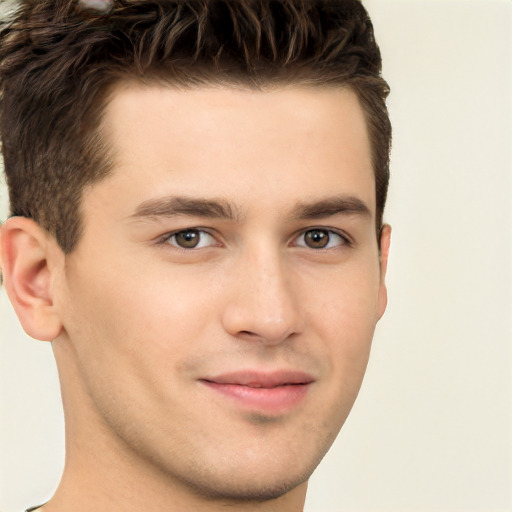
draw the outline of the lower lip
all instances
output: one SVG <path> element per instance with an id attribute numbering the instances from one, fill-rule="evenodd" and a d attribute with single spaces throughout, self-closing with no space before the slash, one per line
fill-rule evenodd
<path id="1" fill-rule="evenodd" d="M 281 414 L 289 411 L 300 404 L 305 398 L 311 384 L 295 384 L 279 386 L 272 388 L 258 388 L 235 384 L 224 384 L 207 381 L 201 381 L 211 389 L 232 400 L 240 405 L 249 409 L 275 414 Z"/>

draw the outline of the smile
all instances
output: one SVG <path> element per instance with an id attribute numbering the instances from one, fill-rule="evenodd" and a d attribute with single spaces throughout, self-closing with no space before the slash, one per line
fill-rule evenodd
<path id="1" fill-rule="evenodd" d="M 314 381 L 313 377 L 301 372 L 288 371 L 267 373 L 249 371 L 227 374 L 199 380 L 210 389 L 240 407 L 254 411 L 259 411 L 275 415 L 289 412 L 300 404 L 305 398 Z"/>

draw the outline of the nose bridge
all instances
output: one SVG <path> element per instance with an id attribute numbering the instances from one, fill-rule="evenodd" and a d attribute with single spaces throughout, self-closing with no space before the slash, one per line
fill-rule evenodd
<path id="1" fill-rule="evenodd" d="M 224 312 L 224 323 L 226 330 L 234 336 L 260 340 L 267 343 L 279 343 L 302 329 L 302 321 L 298 306 L 298 300 L 288 270 L 285 259 L 278 248 L 260 245 L 246 249 L 238 260 L 229 280 L 229 285 L 234 292 L 229 295 L 229 299 Z"/>

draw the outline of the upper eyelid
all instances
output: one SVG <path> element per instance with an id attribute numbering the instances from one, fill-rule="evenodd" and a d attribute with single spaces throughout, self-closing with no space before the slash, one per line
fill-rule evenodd
<path id="1" fill-rule="evenodd" d="M 167 239 L 180 233 L 188 231 L 196 231 L 200 232 L 205 233 L 215 238 L 217 238 L 216 232 L 210 228 L 198 227 L 189 227 L 177 229 L 178 230 L 169 231 L 157 237 L 157 239 Z"/>
<path id="2" fill-rule="evenodd" d="M 290 237 L 290 241 L 292 242 L 309 231 L 318 230 L 326 231 L 340 236 L 348 245 L 352 245 L 354 242 L 353 238 L 344 231 L 333 227 L 315 225 L 304 228 L 297 231 Z M 204 233 L 213 237 L 214 239 L 223 244 L 223 243 L 219 234 L 215 229 L 198 226 L 194 226 L 192 227 L 187 227 L 167 232 L 165 234 L 158 236 L 156 240 L 163 242 L 180 233 L 192 230 Z"/>
<path id="3" fill-rule="evenodd" d="M 153 239 L 156 246 L 169 246 L 176 250 L 185 251 L 189 252 L 190 251 L 203 249 L 207 248 L 207 247 L 193 248 L 183 248 L 170 243 L 170 239 L 180 233 L 188 231 L 197 231 L 205 234 L 212 237 L 216 243 L 209 246 L 208 247 L 213 247 L 223 245 L 223 241 L 219 241 L 219 237 L 210 230 L 209 229 L 193 227 L 187 227 L 189 228 L 184 228 L 167 232 Z"/>
<path id="4" fill-rule="evenodd" d="M 303 235 L 308 232 L 316 230 L 329 232 L 339 236 L 346 241 L 347 244 L 353 244 L 354 242 L 353 238 L 344 231 L 336 228 L 323 226 L 314 226 L 302 229 L 292 236 L 291 240 L 296 240 L 299 236 Z"/>

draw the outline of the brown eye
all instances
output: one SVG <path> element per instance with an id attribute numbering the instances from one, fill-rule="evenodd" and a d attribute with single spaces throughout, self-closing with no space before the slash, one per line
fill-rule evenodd
<path id="1" fill-rule="evenodd" d="M 206 231 L 199 229 L 186 229 L 167 236 L 165 242 L 175 247 L 182 249 L 199 249 L 218 245 L 214 237 Z"/>
<path id="2" fill-rule="evenodd" d="M 295 241 L 294 245 L 307 248 L 320 250 L 323 249 L 333 249 L 338 247 L 349 246 L 351 245 L 350 241 L 344 236 L 330 229 L 318 228 L 313 228 L 301 233 Z"/>
<path id="3" fill-rule="evenodd" d="M 325 248 L 328 244 L 330 239 L 329 232 L 325 230 L 316 229 L 305 232 L 304 237 L 305 243 L 308 247 L 316 249 L 321 249 Z"/>
<path id="4" fill-rule="evenodd" d="M 200 235 L 199 231 L 195 230 L 187 230 L 178 233 L 174 235 L 174 237 L 178 246 L 184 248 L 195 248 L 199 243 L 200 239 Z"/>

